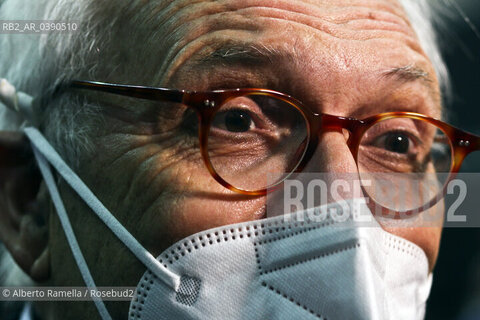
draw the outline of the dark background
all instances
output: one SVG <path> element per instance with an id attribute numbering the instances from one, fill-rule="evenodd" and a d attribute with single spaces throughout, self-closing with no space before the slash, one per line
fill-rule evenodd
<path id="1" fill-rule="evenodd" d="M 431 294 L 427 307 L 427 320 L 439 319 L 466 320 L 480 319 L 480 228 L 446 228 L 443 232 L 440 254 L 434 274 L 434 280 Z M 472 28 L 455 6 L 449 0 L 431 0 L 444 3 L 441 13 L 437 14 L 437 28 L 439 32 L 439 39 L 450 73 L 453 89 L 452 99 L 448 103 L 448 122 L 468 131 L 480 134 L 480 33 Z M 460 8 L 477 30 L 480 30 L 480 0 L 451 0 L 456 2 Z M 466 159 L 462 172 L 480 172 L 480 151 Z M 480 190 L 472 190 L 480 195 Z"/>

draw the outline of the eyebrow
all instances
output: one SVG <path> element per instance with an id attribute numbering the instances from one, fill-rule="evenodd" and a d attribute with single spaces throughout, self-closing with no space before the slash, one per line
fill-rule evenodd
<path id="1" fill-rule="evenodd" d="M 438 97 L 438 89 L 435 84 L 434 78 L 431 74 L 420 67 L 412 64 L 404 66 L 392 68 L 383 72 L 382 76 L 389 78 L 393 78 L 401 83 L 412 83 L 416 82 L 421 84 L 429 91 L 431 96 L 437 101 L 437 105 L 441 107 L 441 103 Z"/>
<path id="2" fill-rule="evenodd" d="M 428 83 L 432 83 L 434 82 L 430 74 L 426 71 L 419 67 L 412 65 L 407 65 L 407 66 L 391 68 L 383 73 L 384 76 L 397 78 L 399 80 L 405 82 L 410 82 L 418 80 L 422 80 Z"/>
<path id="3" fill-rule="evenodd" d="M 255 64 L 255 65 L 267 63 L 272 63 L 277 60 L 291 57 L 291 54 L 284 52 L 275 48 L 264 45 L 240 44 L 232 44 L 228 45 L 224 45 L 221 47 L 213 50 L 213 51 L 196 58 L 195 62 L 199 64 L 213 64 L 217 63 L 228 64 Z"/>
<path id="4" fill-rule="evenodd" d="M 287 58 L 292 59 L 296 58 L 291 53 L 283 52 L 281 50 L 263 45 L 251 45 L 233 44 L 231 45 L 225 45 L 195 59 L 196 63 L 201 64 L 213 64 L 217 63 L 230 64 L 243 64 L 247 63 L 252 64 L 272 63 L 281 59 Z M 428 83 L 433 83 L 434 81 L 431 75 L 423 69 L 414 65 L 406 65 L 406 66 L 390 68 L 382 73 L 383 76 L 395 78 L 400 81 L 405 82 L 412 82 L 418 80 L 422 80 Z"/>
<path id="5" fill-rule="evenodd" d="M 264 45 L 237 43 L 223 43 L 221 47 L 218 47 L 209 52 L 198 55 L 194 60 L 194 65 L 202 67 L 210 67 L 217 64 L 227 66 L 258 66 L 268 64 L 272 64 L 287 60 L 288 61 L 297 62 L 295 50 L 291 52 Z M 435 83 L 434 79 L 430 73 L 415 64 L 410 64 L 403 66 L 390 68 L 380 72 L 379 76 L 393 79 L 401 83 L 421 82 L 433 95 L 436 95 Z"/>

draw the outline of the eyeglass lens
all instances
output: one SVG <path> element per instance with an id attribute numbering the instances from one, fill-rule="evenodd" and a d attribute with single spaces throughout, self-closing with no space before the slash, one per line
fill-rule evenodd
<path id="1" fill-rule="evenodd" d="M 265 189 L 282 181 L 297 168 L 305 153 L 308 142 L 308 122 L 302 112 L 292 104 L 278 97 L 257 93 L 253 93 L 227 100 L 218 110 L 211 121 L 207 146 L 210 163 L 219 176 L 228 183 L 241 190 L 252 191 Z M 360 140 L 357 158 L 358 171 L 364 189 L 373 200 L 384 207 L 398 211 L 405 211 L 423 206 L 439 194 L 448 178 L 452 162 L 452 150 L 449 140 L 437 126 L 426 121 L 410 117 L 395 117 L 377 122 L 366 131 Z"/>

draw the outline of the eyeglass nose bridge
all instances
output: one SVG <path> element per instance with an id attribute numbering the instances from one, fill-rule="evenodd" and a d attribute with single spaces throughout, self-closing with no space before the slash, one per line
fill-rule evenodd
<path id="1" fill-rule="evenodd" d="M 365 121 L 350 117 L 336 116 L 328 114 L 315 114 L 315 124 L 311 134 L 315 134 L 319 137 L 328 132 L 337 132 L 342 134 L 345 136 L 347 145 L 355 158 L 357 153 L 358 149 L 359 142 L 363 133 L 367 128 Z"/>

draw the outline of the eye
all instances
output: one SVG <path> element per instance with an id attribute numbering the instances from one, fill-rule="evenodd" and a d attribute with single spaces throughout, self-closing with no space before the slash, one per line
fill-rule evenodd
<path id="1" fill-rule="evenodd" d="M 249 130 L 254 128 L 254 123 L 251 116 L 247 111 L 239 109 L 231 109 L 220 112 L 215 118 L 213 122 L 213 125 L 220 129 L 232 132 L 238 133 L 245 132 Z"/>
<path id="2" fill-rule="evenodd" d="M 377 147 L 399 154 L 407 154 L 412 152 L 411 148 L 415 148 L 416 139 L 409 134 L 404 132 L 398 131 L 393 131 L 384 134 L 376 139 L 373 144 Z"/>
<path id="3" fill-rule="evenodd" d="M 401 154 L 408 153 L 410 142 L 409 137 L 402 133 L 390 133 L 386 135 L 384 145 L 385 143 L 385 148 L 386 150 Z"/>

